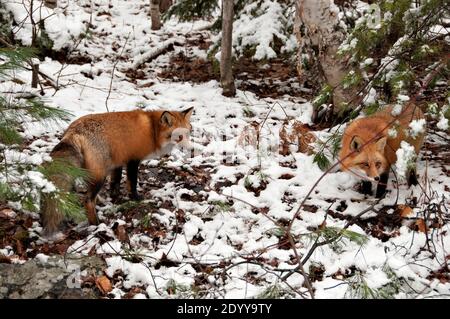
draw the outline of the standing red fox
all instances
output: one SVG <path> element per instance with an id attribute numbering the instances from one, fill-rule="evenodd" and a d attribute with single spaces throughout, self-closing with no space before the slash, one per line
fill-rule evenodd
<path id="1" fill-rule="evenodd" d="M 405 141 L 414 147 L 417 155 L 423 143 L 425 133 L 424 131 L 416 136 L 409 134 L 409 126 L 412 121 L 424 118 L 423 114 L 417 106 L 412 103 L 397 116 L 392 115 L 393 106 L 389 106 L 378 112 L 368 117 L 355 120 L 349 124 L 344 133 L 342 141 L 342 148 L 339 156 L 343 170 L 352 172 L 356 175 L 364 179 L 363 184 L 363 192 L 367 194 L 371 194 L 372 181 L 378 182 L 376 197 L 380 198 L 385 194 L 389 172 L 391 165 L 395 163 L 397 159 L 396 152 L 400 147 L 401 142 Z M 408 175 L 408 185 L 417 184 L 416 172 L 413 168 Z M 395 133 L 391 136 L 388 131 L 395 128 Z"/>
<path id="2" fill-rule="evenodd" d="M 59 144 L 57 144 L 50 154 L 53 159 L 62 159 L 74 166 L 86 169 L 88 174 L 88 190 L 85 202 L 86 213 L 90 224 L 98 224 L 95 208 L 96 196 L 104 184 L 106 177 L 111 174 L 111 198 L 116 199 L 120 192 L 120 182 L 122 174 L 122 167 L 126 165 L 128 184 L 131 199 L 140 199 L 137 190 L 138 166 L 143 159 L 162 155 L 169 152 L 175 144 L 187 145 L 191 128 L 190 119 L 193 107 L 181 112 L 173 111 L 135 111 L 94 114 L 81 117 L 72 123 L 65 132 Z M 41 215 L 45 233 L 50 234 L 57 230 L 64 217 L 53 199 L 44 197 L 41 206 Z M 73 186 L 73 180 L 63 175 L 51 176 L 51 180 L 60 190 L 69 191 Z"/>

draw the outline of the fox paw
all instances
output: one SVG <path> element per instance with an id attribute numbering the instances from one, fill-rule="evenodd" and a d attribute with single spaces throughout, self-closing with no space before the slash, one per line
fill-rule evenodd
<path id="1" fill-rule="evenodd" d="M 143 196 L 142 196 L 137 193 L 133 194 L 130 195 L 130 200 L 135 201 L 139 201 L 143 200 Z"/>
<path id="2" fill-rule="evenodd" d="M 373 194 L 372 189 L 372 183 L 367 181 L 362 181 L 362 182 L 359 189 L 360 193 L 361 193 L 365 195 L 371 195 Z"/>

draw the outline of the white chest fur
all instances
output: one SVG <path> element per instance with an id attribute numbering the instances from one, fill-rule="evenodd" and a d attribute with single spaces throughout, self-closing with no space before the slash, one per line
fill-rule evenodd
<path id="1" fill-rule="evenodd" d="M 167 143 L 167 144 L 161 147 L 161 148 L 154 152 L 149 154 L 145 157 L 146 160 L 151 159 L 155 159 L 167 154 L 171 152 L 174 146 L 175 145 L 171 143 Z"/>

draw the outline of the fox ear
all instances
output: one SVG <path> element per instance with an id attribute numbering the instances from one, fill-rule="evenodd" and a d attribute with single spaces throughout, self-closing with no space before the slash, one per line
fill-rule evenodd
<path id="1" fill-rule="evenodd" d="M 377 149 L 380 151 L 384 151 L 385 145 L 386 147 L 387 138 L 386 136 L 381 138 L 376 142 Z"/>
<path id="2" fill-rule="evenodd" d="M 168 111 L 164 111 L 161 116 L 160 121 L 161 123 L 167 125 L 165 126 L 171 127 L 173 123 L 173 115 L 169 112 Z"/>
<path id="3" fill-rule="evenodd" d="M 350 150 L 353 152 L 360 152 L 363 144 L 362 140 L 357 136 L 354 136 L 351 141 L 350 144 Z"/>
<path id="4" fill-rule="evenodd" d="M 192 116 L 193 108 L 194 107 L 191 107 L 181 112 L 184 117 L 186 120 L 190 120 L 191 114 Z"/>

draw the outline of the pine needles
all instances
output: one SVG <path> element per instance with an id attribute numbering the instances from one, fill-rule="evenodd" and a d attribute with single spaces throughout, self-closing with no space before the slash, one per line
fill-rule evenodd
<path id="1" fill-rule="evenodd" d="M 24 140 L 25 125 L 36 124 L 48 124 L 53 123 L 57 124 L 70 118 L 71 114 L 64 110 L 46 105 L 41 99 L 31 94 L 29 99 L 12 94 L 0 97 L 0 202 L 9 203 L 19 209 L 38 212 L 40 208 L 39 204 L 42 196 L 53 198 L 60 211 L 73 218 L 78 219 L 84 215 L 78 196 L 70 191 L 71 189 L 64 190 L 56 188 L 52 180 L 56 176 L 67 179 L 73 180 L 77 178 L 85 179 L 87 175 L 85 171 L 63 160 L 56 160 L 41 166 L 38 161 L 32 159 L 22 151 Z M 28 48 L 3 49 L 0 52 L 0 80 L 11 78 L 16 70 L 23 68 L 27 61 L 34 58 L 35 50 Z"/>

